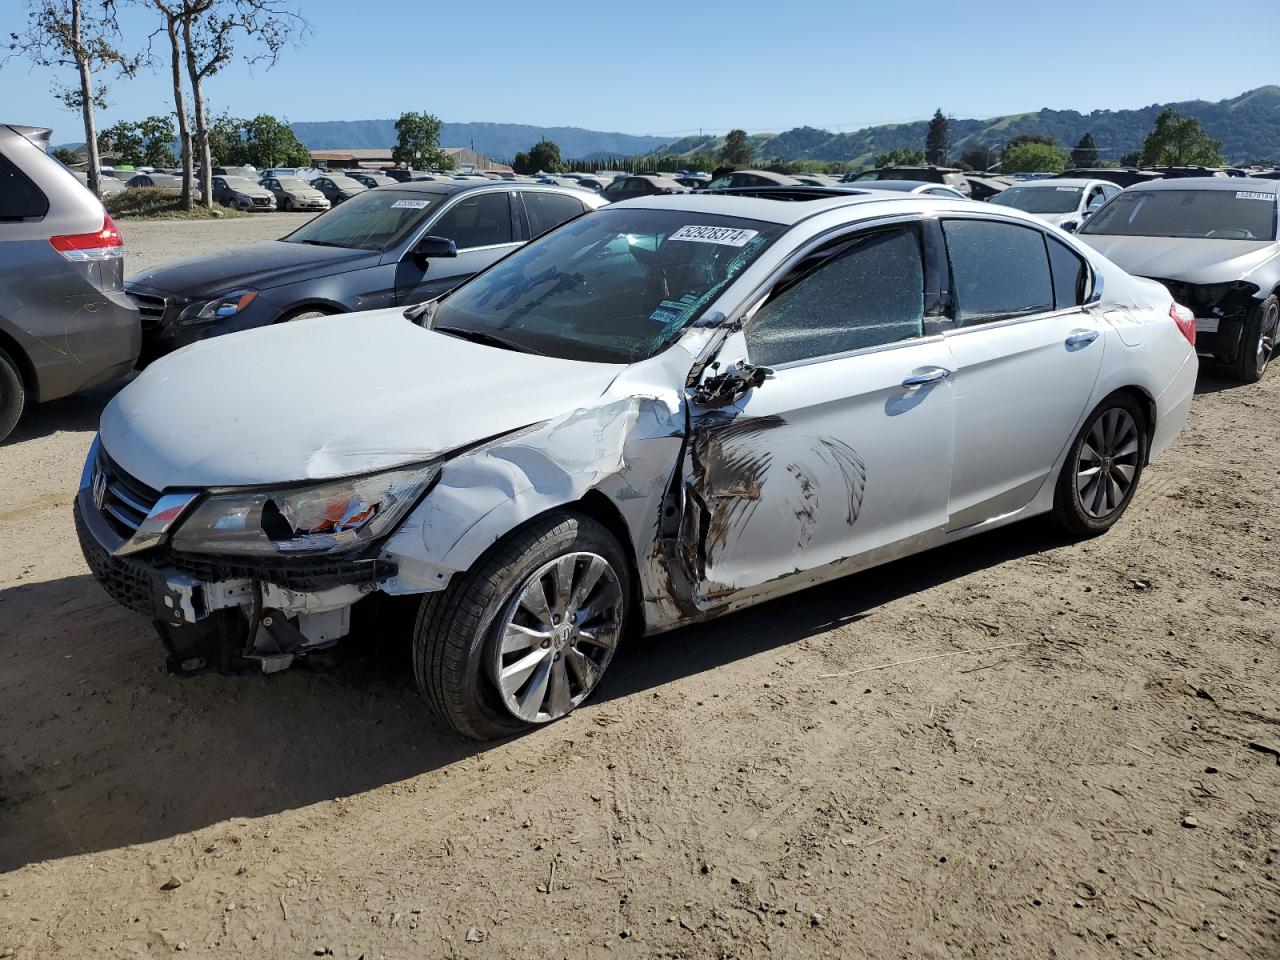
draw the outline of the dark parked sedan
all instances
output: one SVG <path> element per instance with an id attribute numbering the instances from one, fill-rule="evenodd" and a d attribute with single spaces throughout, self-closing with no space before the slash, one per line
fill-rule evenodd
<path id="1" fill-rule="evenodd" d="M 417 303 L 436 298 L 533 237 L 603 203 L 598 196 L 579 189 L 486 181 L 406 183 L 365 191 L 281 239 L 235 248 L 220 254 L 175 263 L 131 278 L 125 288 L 138 304 L 142 319 L 144 360 L 150 360 L 185 345 L 219 335 L 275 323 L 335 313 Z"/>
<path id="2" fill-rule="evenodd" d="M 623 177 L 613 181 L 601 191 L 601 196 L 611 202 L 662 194 L 678 194 L 687 192 L 686 188 L 668 177 L 653 175 L 636 175 Z"/>
<path id="3" fill-rule="evenodd" d="M 368 189 L 366 185 L 348 176 L 339 175 L 317 177 L 310 181 L 311 186 L 325 195 L 332 205 L 335 206 L 364 192 Z"/>

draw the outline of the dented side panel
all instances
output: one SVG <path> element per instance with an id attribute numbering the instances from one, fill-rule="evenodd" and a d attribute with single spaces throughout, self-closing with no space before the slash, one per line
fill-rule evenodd
<path id="1" fill-rule="evenodd" d="M 721 605 L 742 591 L 782 591 L 784 578 L 828 567 L 894 543 L 940 532 L 946 521 L 954 422 L 953 389 L 947 380 L 914 389 L 903 386 L 902 380 L 934 367 L 951 367 L 946 344 L 933 340 L 778 370 L 772 380 L 722 410 L 693 409 L 690 438 L 682 467 L 684 513 L 677 547 L 693 581 L 694 605 L 703 610 Z M 722 358 L 743 349 L 740 336 L 722 350 Z"/>

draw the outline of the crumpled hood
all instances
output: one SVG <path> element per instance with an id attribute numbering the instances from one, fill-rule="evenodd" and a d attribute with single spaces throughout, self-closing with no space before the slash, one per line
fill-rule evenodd
<path id="1" fill-rule="evenodd" d="M 594 404 L 625 366 L 564 360 L 494 348 L 421 329 L 395 309 L 335 316 L 261 328 L 196 343 L 155 362 L 111 400 L 101 418 L 101 442 L 111 457 L 126 471 L 154 489 L 271 484 L 345 476 L 423 460 Z"/>
<path id="2" fill-rule="evenodd" d="M 1273 241 L 1253 241 L 1187 238 L 1135 237 L 1080 233 L 1076 236 L 1129 273 L 1139 276 L 1176 280 L 1192 284 L 1204 284 L 1228 282 L 1247 278 L 1247 274 L 1280 252 L 1280 245 Z"/>
<path id="3" fill-rule="evenodd" d="M 129 283 L 146 287 L 161 294 L 173 294 L 192 299 L 216 296 L 241 287 L 251 287 L 262 290 L 284 284 L 372 266 L 380 262 L 382 254 L 374 251 L 322 246 L 276 240 L 240 246 L 218 253 L 175 262 L 128 278 Z"/>

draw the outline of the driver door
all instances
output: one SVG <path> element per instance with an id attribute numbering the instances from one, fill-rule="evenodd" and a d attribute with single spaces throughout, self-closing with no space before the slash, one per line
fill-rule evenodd
<path id="1" fill-rule="evenodd" d="M 412 305 L 437 298 L 486 268 L 522 244 L 512 203 L 513 191 L 505 190 L 488 192 L 464 192 L 452 203 L 441 211 L 421 235 L 443 237 L 454 241 L 458 251 L 457 258 L 438 258 L 425 261 L 416 257 L 411 247 L 402 257 L 397 266 L 396 283 L 396 305 Z"/>
<path id="2" fill-rule="evenodd" d="M 686 498 L 685 551 L 691 558 L 696 603 L 707 604 L 742 593 L 776 591 L 780 580 L 815 582 L 936 543 L 946 523 L 954 422 L 953 361 L 940 332 L 934 270 L 926 262 L 921 223 L 912 220 L 846 233 L 801 255 L 776 282 L 740 332 L 732 335 L 718 354 L 720 367 L 705 372 L 700 398 L 739 360 L 770 370 L 770 377 L 722 406 L 696 397 L 691 407 L 691 435 L 684 468 Z"/>

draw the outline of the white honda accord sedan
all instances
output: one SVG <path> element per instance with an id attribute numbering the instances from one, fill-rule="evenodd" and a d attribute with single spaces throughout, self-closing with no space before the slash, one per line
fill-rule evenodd
<path id="1" fill-rule="evenodd" d="M 1158 283 L 1132 277 L 1069 236 L 1021 212 L 958 200 L 870 190 L 783 187 L 732 194 L 655 195 L 590 212 L 531 243 L 433 304 L 283 324 L 192 345 L 149 367 L 106 407 L 74 507 L 84 555 L 113 597 L 156 622 L 176 672 L 274 670 L 330 646 L 351 631 L 352 615 L 389 596 L 419 600 L 412 638 L 416 678 L 426 697 L 460 734 L 491 739 L 565 716 L 597 688 L 620 642 L 692 623 L 1042 513 L 1075 538 L 1103 533 L 1125 512 L 1149 460 L 1171 444 L 1186 419 L 1196 376 L 1193 320 Z"/>

